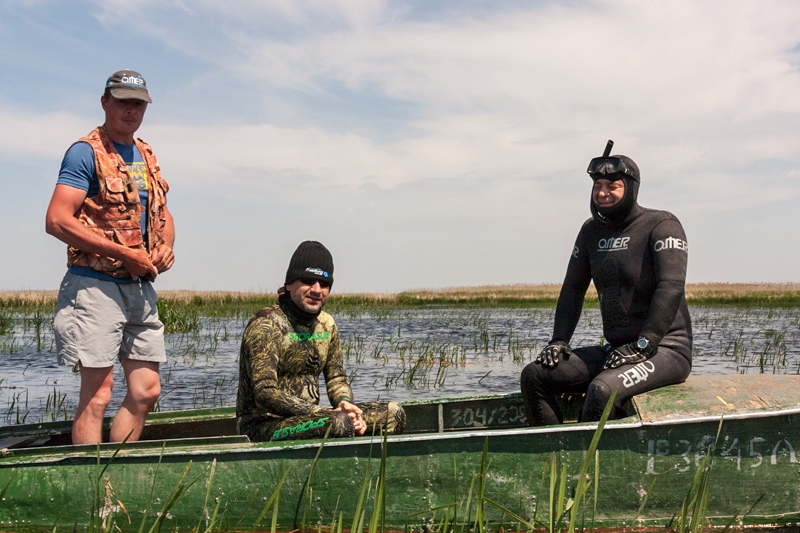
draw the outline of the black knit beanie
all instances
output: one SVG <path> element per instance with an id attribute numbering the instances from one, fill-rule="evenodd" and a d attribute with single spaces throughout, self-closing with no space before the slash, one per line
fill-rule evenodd
<path id="1" fill-rule="evenodd" d="M 333 274 L 334 268 L 332 256 L 328 249 L 323 245 L 316 241 L 306 241 L 300 244 L 292 256 L 286 275 L 285 284 L 289 284 L 297 279 L 306 278 L 314 279 L 328 282 L 332 287 L 333 281 Z"/>

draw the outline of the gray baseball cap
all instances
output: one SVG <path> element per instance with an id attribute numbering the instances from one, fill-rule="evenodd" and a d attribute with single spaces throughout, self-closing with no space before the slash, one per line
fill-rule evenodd
<path id="1" fill-rule="evenodd" d="M 144 78 L 137 72 L 126 69 L 113 73 L 107 80 L 105 87 L 106 90 L 110 90 L 111 95 L 118 99 L 136 99 L 144 101 L 148 103 L 152 103 L 152 99 L 150 98 Z"/>

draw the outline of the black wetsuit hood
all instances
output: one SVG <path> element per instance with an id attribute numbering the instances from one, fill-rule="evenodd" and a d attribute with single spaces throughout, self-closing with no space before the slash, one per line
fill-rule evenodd
<path id="1" fill-rule="evenodd" d="M 640 210 L 637 200 L 639 187 L 639 171 L 638 167 L 633 160 L 626 156 L 620 155 L 614 155 L 626 163 L 630 168 L 634 169 L 634 176 L 630 176 L 626 174 L 619 174 L 603 175 L 599 174 L 592 176 L 593 181 L 597 179 L 608 179 L 612 181 L 616 181 L 616 179 L 622 179 L 625 185 L 625 189 L 623 197 L 618 203 L 610 207 L 600 207 L 595 204 L 593 200 L 593 193 L 590 197 L 590 210 L 593 218 L 602 223 L 607 225 L 614 226 L 620 225 L 626 222 Z"/>

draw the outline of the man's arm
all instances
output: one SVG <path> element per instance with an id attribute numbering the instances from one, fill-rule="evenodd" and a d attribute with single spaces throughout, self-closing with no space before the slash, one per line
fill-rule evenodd
<path id="1" fill-rule="evenodd" d="M 341 348 L 341 343 L 337 328 L 334 323 L 331 328 L 331 336 L 326 363 L 323 369 L 323 373 L 329 400 L 332 406 L 337 407 L 342 401 L 353 402 L 353 392 L 348 382 L 343 362 L 343 356 Z"/>
<path id="2" fill-rule="evenodd" d="M 120 260 L 134 279 L 150 275 L 154 277 L 159 273 L 151 261 L 146 251 L 142 249 L 133 249 L 113 242 L 95 233 L 78 220 L 76 216 L 86 197 L 86 191 L 63 184 L 57 184 L 46 213 L 46 230 L 48 234 L 52 235 L 70 246 L 89 253 L 94 253 L 117 260 Z"/>
<path id="3" fill-rule="evenodd" d="M 352 390 L 347 380 L 343 362 L 343 357 L 338 329 L 334 324 L 332 328 L 327 363 L 323 371 L 329 398 L 336 411 L 346 414 L 349 418 L 357 435 L 363 435 L 366 431 L 367 427 L 362 415 L 362 410 L 352 402 L 353 395 Z"/>
<path id="4" fill-rule="evenodd" d="M 675 218 L 670 218 L 658 224 L 651 233 L 650 244 L 654 259 L 656 282 L 656 287 L 649 305 L 647 316 L 641 334 L 647 338 L 653 346 L 657 347 L 672 325 L 684 298 L 685 283 L 688 259 L 688 246 L 685 233 L 679 221 Z"/>
<path id="5" fill-rule="evenodd" d="M 173 249 L 175 237 L 174 222 L 171 214 L 165 204 L 164 209 L 164 214 L 166 219 L 163 234 L 164 242 L 156 247 L 151 253 L 151 261 L 159 273 L 163 273 L 172 267 L 175 259 Z"/>
<path id="6" fill-rule="evenodd" d="M 584 232 L 586 228 L 585 224 L 577 237 L 570 259 L 557 303 L 554 321 L 553 340 L 559 340 L 569 343 L 579 320 L 581 315 L 585 294 L 591 281 L 591 271 L 588 248 L 585 244 Z"/>

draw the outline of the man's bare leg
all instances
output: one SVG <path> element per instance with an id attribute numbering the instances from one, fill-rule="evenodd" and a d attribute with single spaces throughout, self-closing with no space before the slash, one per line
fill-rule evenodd
<path id="1" fill-rule="evenodd" d="M 110 442 L 120 442 L 130 435 L 129 442 L 139 439 L 147 416 L 159 397 L 160 389 L 159 363 L 121 359 L 121 363 L 125 373 L 127 392 L 118 412 L 115 416 L 111 429 Z"/>
<path id="2" fill-rule="evenodd" d="M 72 444 L 93 444 L 102 442 L 102 423 L 106 408 L 110 402 L 113 385 L 113 367 L 97 368 L 90 368 L 80 365 L 81 383 L 78 406 L 72 428 Z"/>

